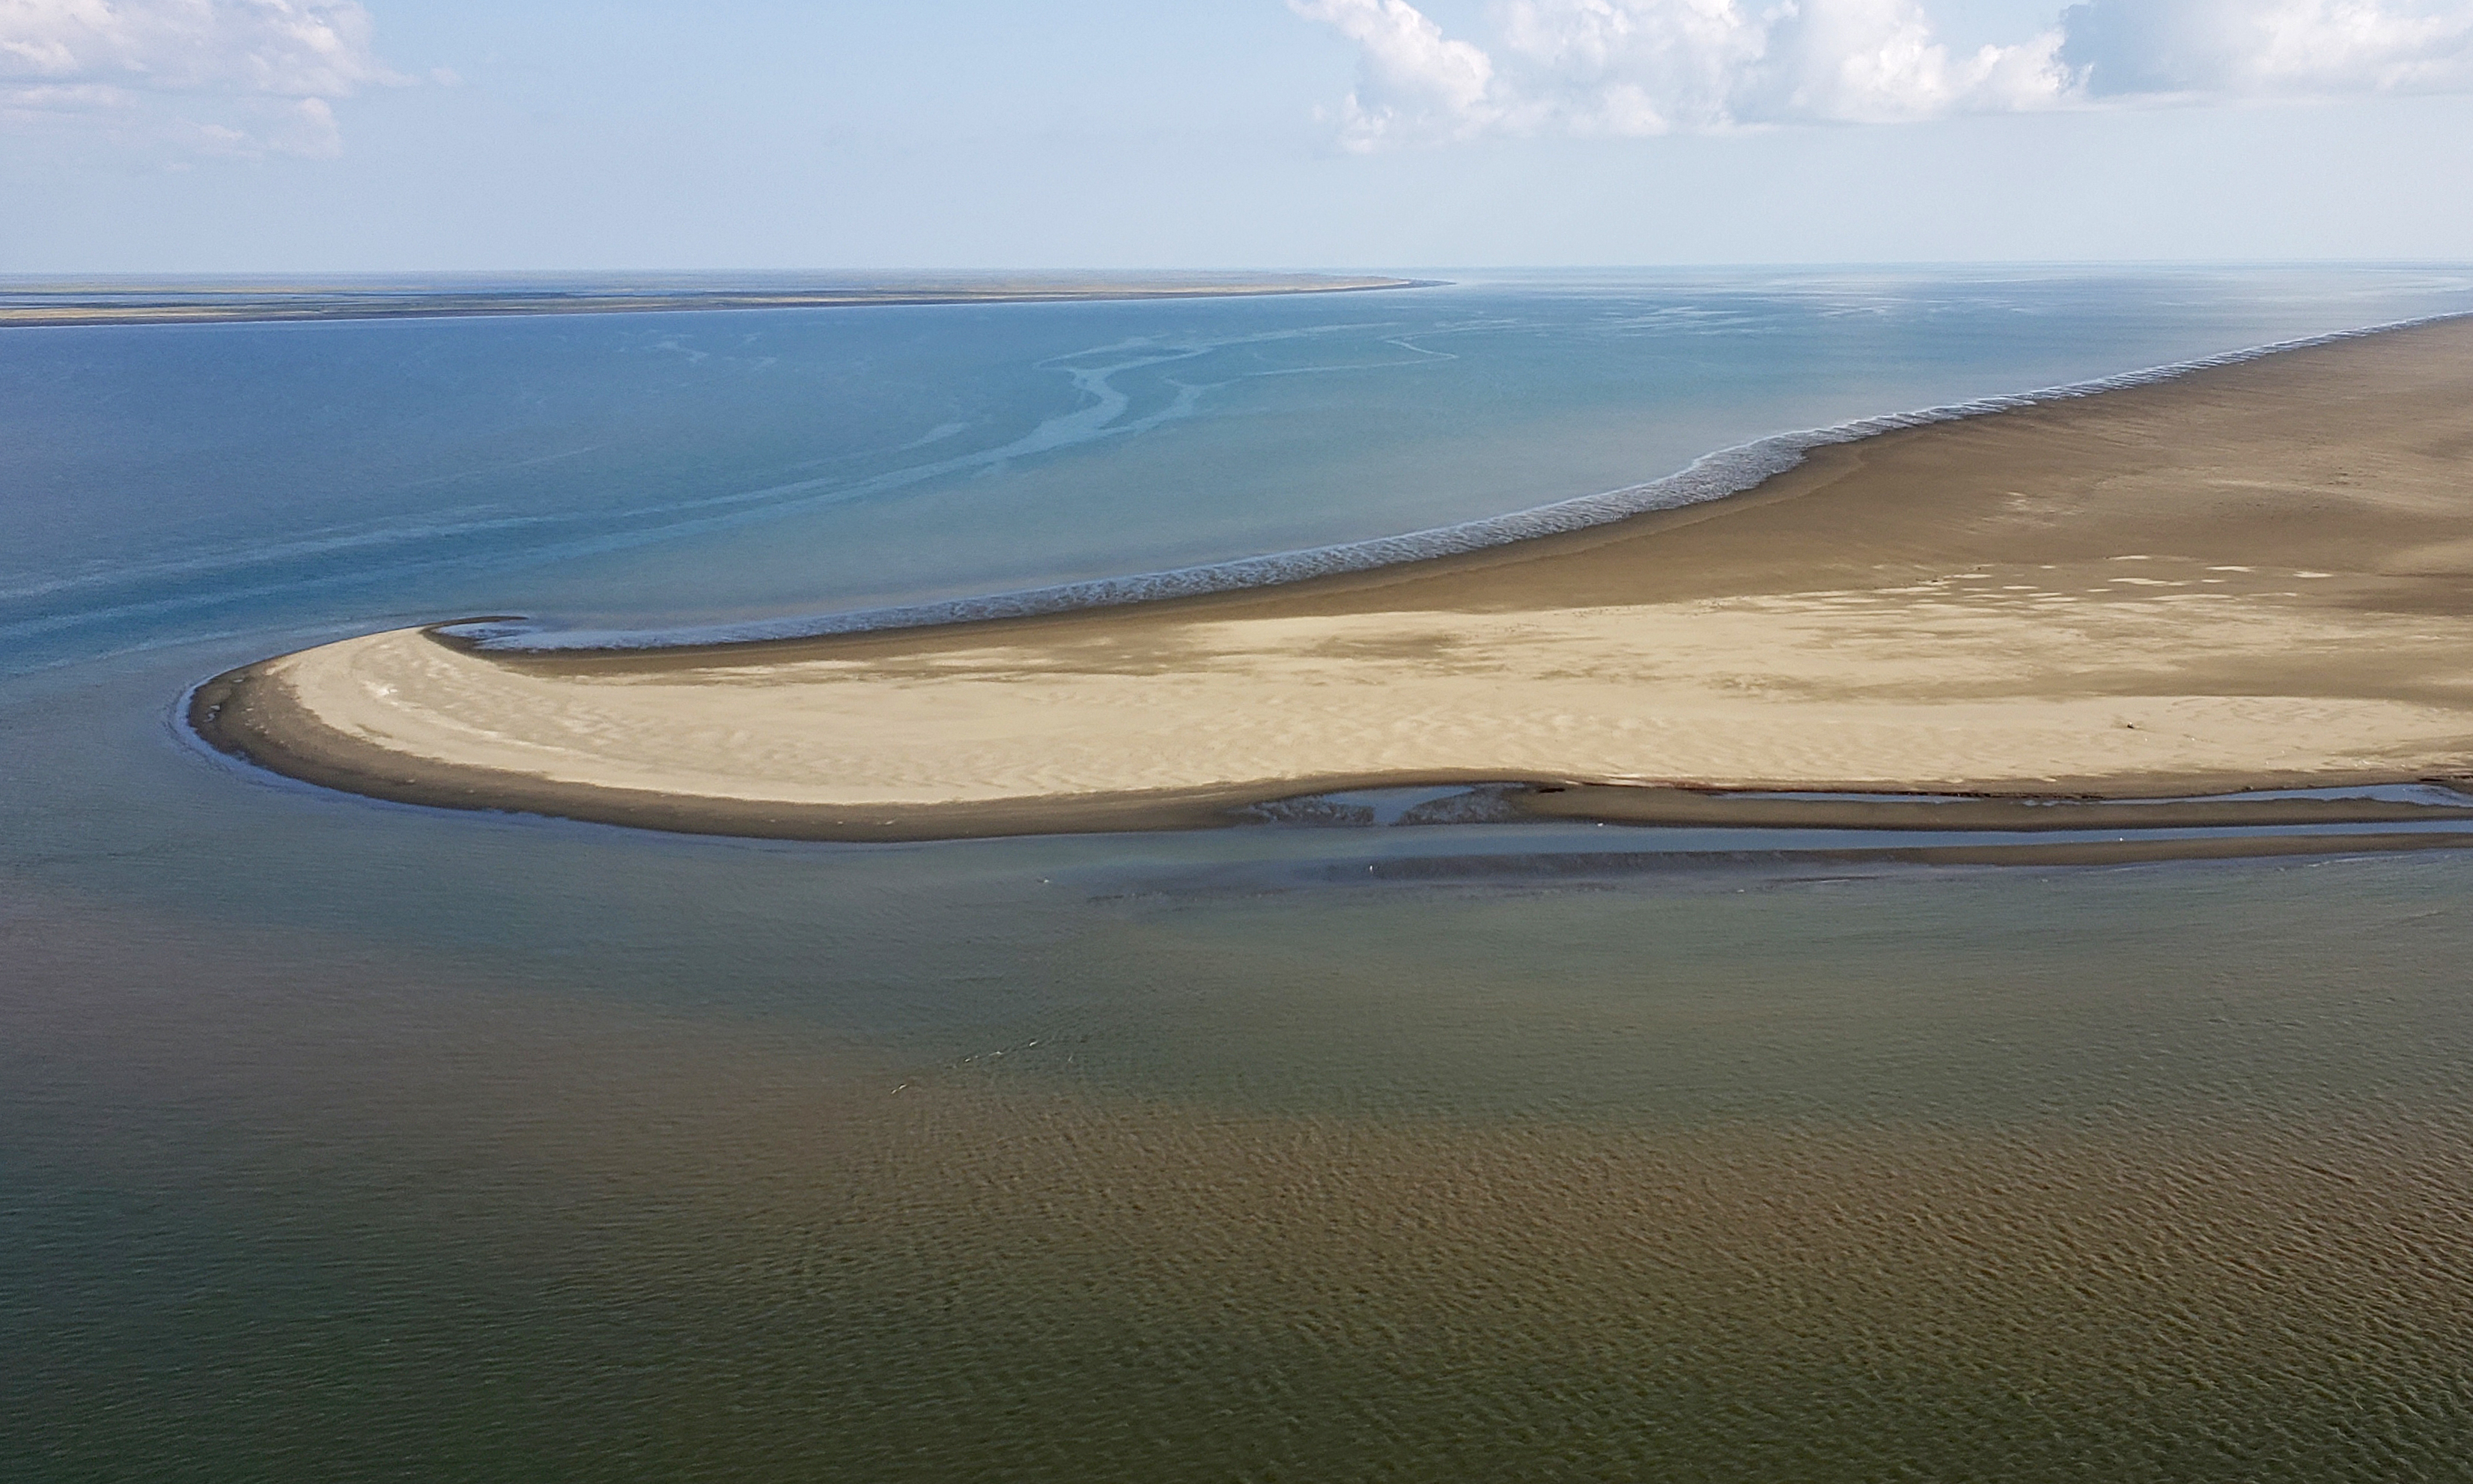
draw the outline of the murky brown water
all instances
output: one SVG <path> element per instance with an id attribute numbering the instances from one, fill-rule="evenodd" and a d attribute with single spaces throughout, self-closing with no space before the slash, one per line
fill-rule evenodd
<path id="1" fill-rule="evenodd" d="M 8 1101 L 6 1261 L 6 1472 L 26 1477 L 2313 1479 L 2463 1478 L 2473 1448 L 2473 1016 L 2466 1008 L 2471 864 L 2449 856 L 2074 871 L 1894 872 L 1829 880 L 1740 870 L 1574 886 L 1211 888 L 1196 864 L 1321 849 L 1322 834 L 854 850 L 717 845 L 266 795 L 244 870 L 167 886 L 133 840 L 209 826 L 134 769 L 126 823 L 62 835 L 1 895 L 0 1092 Z"/>

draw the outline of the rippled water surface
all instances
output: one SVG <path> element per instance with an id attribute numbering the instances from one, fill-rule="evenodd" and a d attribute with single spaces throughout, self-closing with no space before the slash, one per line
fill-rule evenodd
<path id="1" fill-rule="evenodd" d="M 662 624 L 930 599 L 1404 531 L 1638 482 L 1742 439 L 2464 306 L 2472 275 L 2371 273 L 1467 280 L 1448 290 L 1312 299 L 0 334 L 0 1477 L 89 1478 L 2414 1479 L 2473 1477 L 2473 851 L 2076 870 L 1695 860 L 1579 879 L 1516 864 L 1609 849 L 1591 827 L 1289 828 L 881 848 L 736 843 L 373 804 L 259 778 L 182 742 L 171 722 L 181 690 L 219 668 L 342 632 L 475 612 Z M 1351 875 L 1348 861 L 1477 853 L 1490 869 Z"/>

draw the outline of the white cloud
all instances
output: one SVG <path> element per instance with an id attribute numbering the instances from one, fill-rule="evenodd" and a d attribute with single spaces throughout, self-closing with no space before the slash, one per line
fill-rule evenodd
<path id="1" fill-rule="evenodd" d="M 107 139 L 124 145 L 203 155 L 327 156 L 341 149 L 331 103 L 368 86 L 401 83 L 371 50 L 371 16 L 356 0 L 0 0 L 0 125 Z"/>
<path id="2" fill-rule="evenodd" d="M 1498 133 L 1653 134 L 1786 124 L 1891 122 L 1963 113 L 2097 107 L 2121 97 L 2318 96 L 2365 91 L 2473 88 L 2473 0 L 2091 0 L 2063 9 L 2053 28 L 2010 45 L 1956 51 L 1940 40 L 1921 0 L 1496 0 L 1489 47 L 1451 37 L 1407 0 L 1287 0 L 1296 13 L 1333 26 L 1359 46 L 1359 83 L 1335 113 L 1342 144 L 1356 150 Z"/>
<path id="3" fill-rule="evenodd" d="M 2055 59 L 2058 35 L 1958 57 L 1937 40 L 1917 0 L 1806 0 L 1753 9 L 1733 0 L 1507 0 L 1494 8 L 1500 37 L 1494 53 L 1446 36 L 1405 0 L 1288 0 L 1297 13 L 1332 24 L 1360 45 L 1360 84 L 1339 110 L 1343 142 L 1359 150 L 1396 142 L 1457 138 L 1489 132 L 1638 135 L 1786 122 L 1896 120 L 1971 109 L 2048 106 L 2063 100 L 2075 83 Z"/>
<path id="4" fill-rule="evenodd" d="M 1342 138 L 1354 148 L 1369 148 L 1385 139 L 1401 137 L 1466 137 L 1497 122 L 1500 114 L 1487 98 L 1494 83 L 1492 60 L 1474 44 L 1445 38 L 1439 27 L 1405 0 L 1289 0 L 1290 8 L 1299 15 L 1330 24 L 1360 47 L 1362 85 L 1347 97 L 1337 113 Z"/>
<path id="5" fill-rule="evenodd" d="M 2369 92 L 2461 90 L 2473 86 L 2473 3 L 2393 0 L 2092 0 L 2064 11 L 2064 58 L 2084 71 L 2089 95 L 2327 96 Z"/>

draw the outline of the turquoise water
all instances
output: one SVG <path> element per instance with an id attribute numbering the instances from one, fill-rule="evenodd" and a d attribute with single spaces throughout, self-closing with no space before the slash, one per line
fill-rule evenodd
<path id="1" fill-rule="evenodd" d="M 1764 434 L 2091 377 L 2473 303 L 2473 272 L 1487 277 L 1443 289 L 1315 299 L 0 332 L 0 1476 L 14 1478 L 2446 1478 L 2473 1458 L 2473 943 L 2465 853 L 2087 870 L 1931 870 L 1698 861 L 1604 874 L 1366 873 L 1356 861 L 1605 851 L 1605 829 L 1289 830 L 855 848 L 703 840 L 372 803 L 264 778 L 185 744 L 172 722 L 184 687 L 229 665 L 341 633 L 476 613 L 648 628 L 932 600 L 1419 530 L 1629 485 Z"/>

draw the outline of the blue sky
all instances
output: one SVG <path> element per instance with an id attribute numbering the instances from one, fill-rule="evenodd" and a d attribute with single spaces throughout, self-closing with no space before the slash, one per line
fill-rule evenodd
<path id="1" fill-rule="evenodd" d="M 476 5 L 448 0 L 0 0 L 0 273 L 766 268 L 1318 267 L 2000 260 L 2473 259 L 2473 0 L 1079 0 L 1073 3 Z"/>

